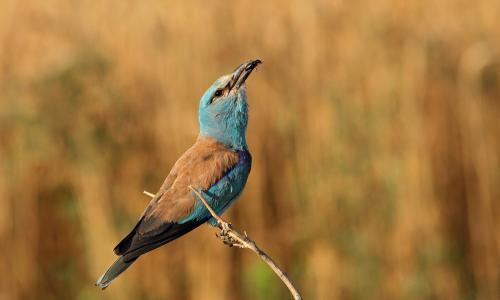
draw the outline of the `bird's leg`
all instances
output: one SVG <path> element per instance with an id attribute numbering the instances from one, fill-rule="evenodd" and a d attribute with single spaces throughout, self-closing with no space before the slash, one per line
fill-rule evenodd
<path id="1" fill-rule="evenodd" d="M 229 233 L 233 230 L 231 224 L 226 222 L 222 220 L 218 222 L 217 226 L 220 230 L 220 232 L 215 235 L 224 242 L 223 243 L 231 247 L 233 246 L 237 246 L 238 242 L 238 241 L 231 237 Z"/>
<path id="2" fill-rule="evenodd" d="M 217 224 L 217 226 L 220 230 L 220 233 L 216 234 L 217 237 L 222 240 L 224 244 L 228 245 L 230 247 L 246 248 L 245 241 L 242 237 L 241 238 L 233 228 L 232 224 L 225 221 L 221 219 Z M 245 239 L 246 237 L 246 232 L 245 234 Z"/>

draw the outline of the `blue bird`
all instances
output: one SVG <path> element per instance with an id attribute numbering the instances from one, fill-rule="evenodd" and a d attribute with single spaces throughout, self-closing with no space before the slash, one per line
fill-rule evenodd
<path id="1" fill-rule="evenodd" d="M 208 221 L 213 225 L 217 224 L 199 198 L 189 189 L 190 185 L 198 190 L 216 213 L 221 214 L 228 208 L 241 193 L 246 183 L 251 167 L 252 159 L 248 149 L 245 136 L 248 120 L 248 108 L 245 81 L 257 65 L 262 62 L 259 60 L 252 60 L 238 66 L 233 72 L 218 79 L 209 87 L 201 98 L 199 108 L 199 135 L 194 145 L 185 152 L 174 165 L 160 188 L 148 205 L 132 230 L 113 250 L 119 257 L 97 281 L 96 285 L 104 289 L 143 254 L 174 240 Z"/>

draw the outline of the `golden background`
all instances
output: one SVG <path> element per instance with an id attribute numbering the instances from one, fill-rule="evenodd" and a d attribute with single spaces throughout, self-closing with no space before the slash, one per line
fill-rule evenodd
<path id="1" fill-rule="evenodd" d="M 197 135 L 197 109 L 200 96 L 213 81 L 247 59 L 260 58 L 264 62 L 247 82 L 251 116 L 247 136 L 254 163 L 244 194 L 224 216 L 246 231 L 286 270 L 306 299 L 499 299 L 500 287 L 500 0 L 459 1 L 338 0 L 308 1 L 19 1 L 0 1 L 0 275 L 0 299 L 289 299 L 287 289 L 251 251 L 226 248 L 214 236 L 214 230 L 205 225 L 186 236 L 141 258 L 103 293 L 92 284 L 115 259 L 111 249 L 130 230 L 149 200 L 141 191 L 155 192 L 177 158 L 193 143 Z"/>

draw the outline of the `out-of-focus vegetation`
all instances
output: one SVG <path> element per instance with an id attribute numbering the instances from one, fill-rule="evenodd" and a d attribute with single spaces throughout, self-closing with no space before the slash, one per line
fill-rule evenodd
<path id="1" fill-rule="evenodd" d="M 103 292 L 92 284 L 114 259 L 111 248 L 129 231 L 149 200 L 141 191 L 156 191 L 178 157 L 196 139 L 198 99 L 215 78 L 251 57 L 264 60 L 247 84 L 251 110 L 248 139 L 255 162 L 244 194 L 225 216 L 247 232 L 285 268 L 307 299 L 499 299 L 500 289 L 500 1 L 488 0 L 400 1 L 392 0 L 364 1 L 28 1 L 4 0 L 0 2 L 0 265 L 0 299 L 288 299 L 287 290 L 252 253 L 223 247 L 207 226 L 145 256 Z"/>

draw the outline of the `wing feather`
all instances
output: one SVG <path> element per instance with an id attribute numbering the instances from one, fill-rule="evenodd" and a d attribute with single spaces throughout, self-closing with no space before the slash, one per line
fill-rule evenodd
<path id="1" fill-rule="evenodd" d="M 139 221 L 134 228 L 115 248 L 115 254 L 124 256 L 126 261 L 133 260 L 142 254 L 169 242 L 187 233 L 207 221 L 209 217 L 184 222 L 180 222 L 192 213 L 196 203 L 196 199 L 187 187 L 191 185 L 202 190 L 207 190 L 224 177 L 228 171 L 236 166 L 240 158 L 240 153 L 227 148 L 222 144 L 210 138 L 199 138 L 195 144 L 183 154 L 181 158 L 177 161 L 158 192 L 145 209 Z"/>

